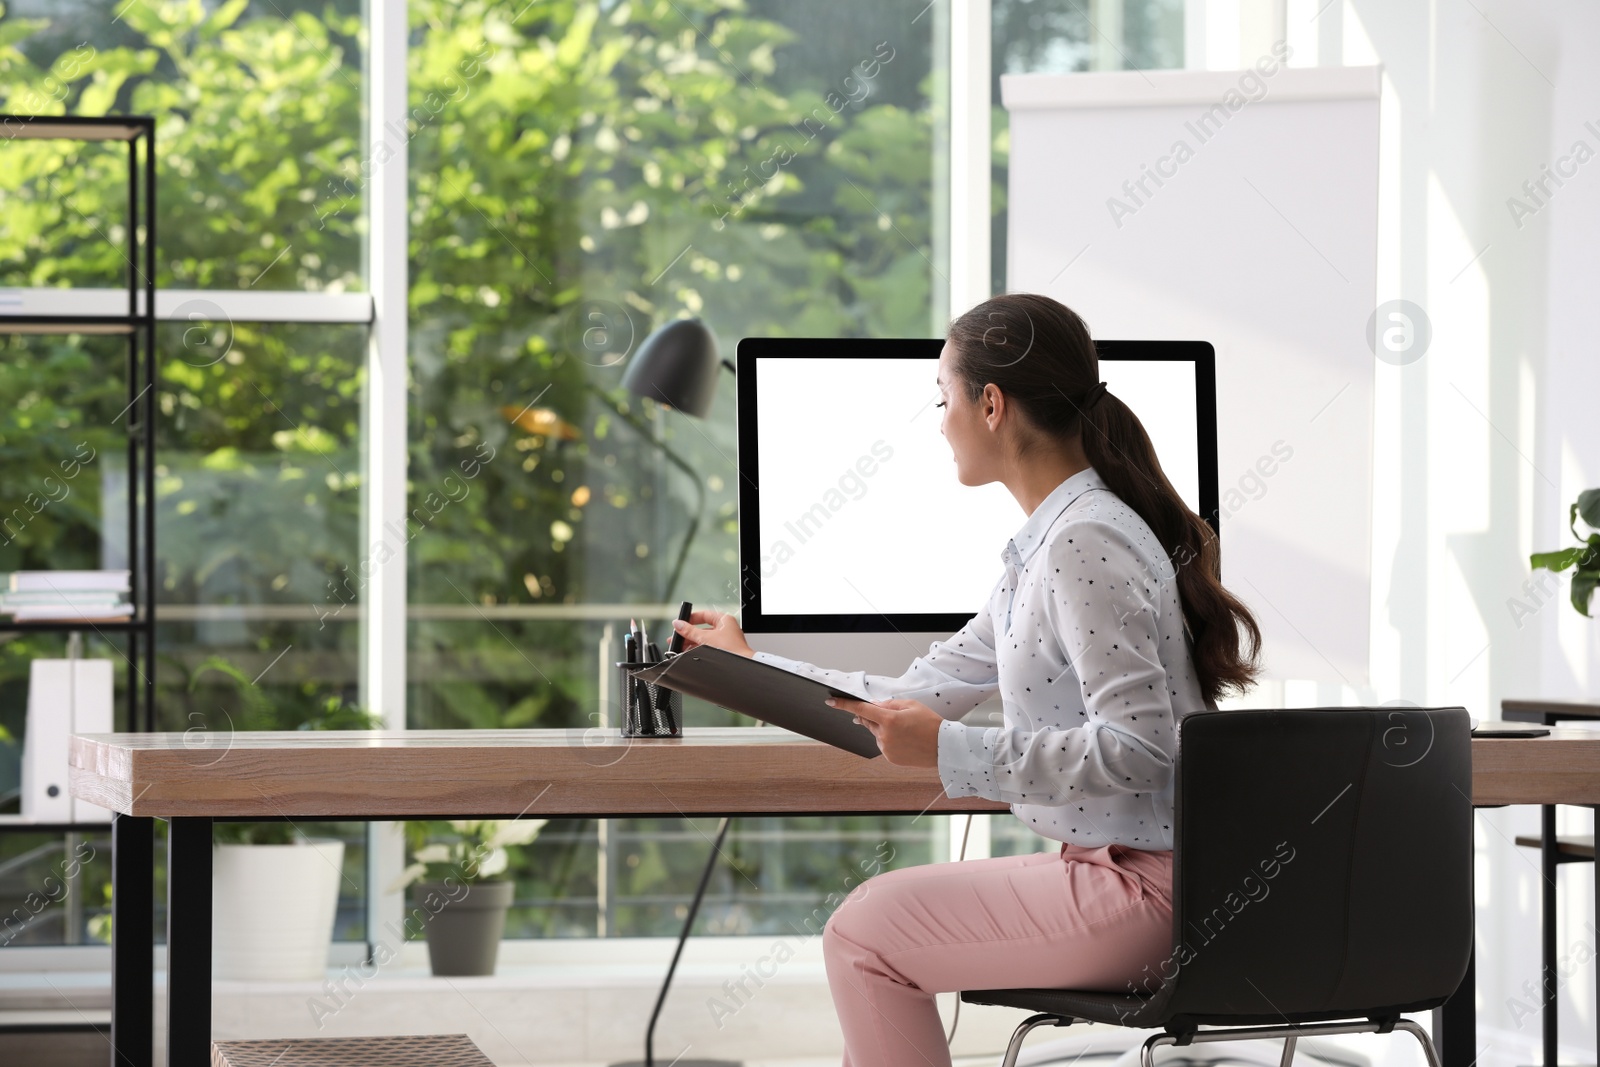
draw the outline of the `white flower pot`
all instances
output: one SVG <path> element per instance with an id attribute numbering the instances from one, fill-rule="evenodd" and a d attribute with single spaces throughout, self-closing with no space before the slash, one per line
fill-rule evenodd
<path id="1" fill-rule="evenodd" d="M 213 975 L 219 979 L 282 980 L 320 979 L 325 976 L 341 877 L 344 843 L 339 841 L 320 840 L 286 845 L 220 844 L 213 847 Z"/>

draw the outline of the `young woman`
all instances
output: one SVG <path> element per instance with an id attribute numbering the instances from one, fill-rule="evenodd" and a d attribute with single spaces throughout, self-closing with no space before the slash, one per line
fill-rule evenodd
<path id="1" fill-rule="evenodd" d="M 1216 538 L 1172 488 L 1136 415 L 1099 382 L 1097 356 L 1083 320 L 1044 295 L 1009 294 L 985 302 L 953 321 L 938 364 L 943 425 L 962 485 L 1005 484 L 1028 517 L 1000 555 L 1005 567 L 984 609 L 946 642 L 936 642 L 899 677 L 836 672 L 750 649 L 731 614 L 697 610 L 680 628 L 689 644 L 709 643 L 867 692 L 873 701 L 837 700 L 873 730 L 885 759 L 897 764 L 937 768 L 947 794 L 1003 800 L 1036 833 L 1062 842 L 1059 851 L 891 870 L 864 881 L 832 915 L 823 934 L 827 975 L 844 1035 L 846 1067 L 944 1067 L 951 1062 L 934 1001 L 936 992 L 990 988 L 1049 987 L 1121 991 L 1170 953 L 1174 727 L 1180 717 L 1252 684 L 1260 634 L 1248 610 L 1222 587 Z M 1003 699 L 1003 726 L 964 726 L 959 718 L 998 691 Z"/>

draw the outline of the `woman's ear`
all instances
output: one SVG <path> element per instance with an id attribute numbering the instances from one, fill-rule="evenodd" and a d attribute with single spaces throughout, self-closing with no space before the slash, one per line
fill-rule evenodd
<path id="1" fill-rule="evenodd" d="M 983 416 L 991 432 L 996 431 L 1000 423 L 1009 410 L 1002 392 L 992 382 L 985 385 L 980 401 Z"/>

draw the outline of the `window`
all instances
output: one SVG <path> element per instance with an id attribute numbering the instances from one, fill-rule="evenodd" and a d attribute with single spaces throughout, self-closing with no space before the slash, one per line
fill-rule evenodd
<path id="1" fill-rule="evenodd" d="M 430 728 L 594 725 L 601 713 L 598 679 L 619 656 L 616 622 L 640 614 L 662 625 L 679 598 L 733 606 L 737 567 L 733 381 L 725 380 L 705 421 L 634 398 L 619 387 L 626 354 L 653 328 L 686 313 L 704 318 L 728 355 L 744 335 L 925 335 L 942 269 L 933 256 L 933 18 L 918 23 L 873 5 L 756 2 L 740 12 L 712 2 L 529 10 L 519 3 L 413 2 L 411 7 L 412 200 L 409 725 Z M 679 926 L 716 824 L 665 819 L 553 824 L 522 854 L 513 929 L 529 934 L 668 934 Z M 789 929 L 842 884 L 853 864 L 882 843 L 900 863 L 926 861 L 946 819 L 738 819 L 707 904 L 707 927 L 729 933 Z M 691 699 L 689 725 L 743 725 L 750 721 Z M 702 506 L 688 470 L 705 480 Z"/>
<path id="2" fill-rule="evenodd" d="M 0 571 L 34 567 L 99 568 L 105 548 L 100 518 L 109 502 L 114 508 L 122 490 L 107 474 L 127 471 L 113 420 L 127 400 L 121 368 L 127 348 L 123 338 L 0 334 L 0 518 Z M 0 946 L 83 943 L 95 940 L 108 912 L 110 835 L 87 830 L 81 835 L 0 832 Z M 0 634 L 0 817 L 18 818 L 21 792 L 20 774 L 31 660 L 64 657 L 69 653 L 65 633 Z M 90 634 L 80 645 L 82 655 L 122 661 L 125 639 L 119 634 Z M 127 679 L 121 669 L 114 672 L 119 691 Z"/>
<path id="3" fill-rule="evenodd" d="M 177 289 L 342 290 L 361 288 L 361 253 L 359 0 L 252 0 L 244 4 L 163 6 L 107 0 L 64 5 L 48 0 L 7 3 L 1 24 L 21 36 L 0 47 L 0 104 L 7 113 L 154 114 L 159 122 L 158 285 Z M 6 285 L 115 285 L 115 269 L 107 273 L 101 223 L 119 206 L 121 170 L 101 164 L 89 171 L 23 168 L 3 180 L 9 212 L 31 202 L 26 231 L 49 234 L 49 241 L 30 246 L 14 233 L 0 255 Z M 82 148 L 67 142 L 43 142 L 45 152 L 76 153 Z"/>
<path id="4" fill-rule="evenodd" d="M 198 731 L 220 747 L 231 729 L 294 726 L 356 699 L 359 602 L 315 611 L 355 556 L 359 512 L 359 410 L 367 326 L 360 324 L 230 321 L 231 292 L 283 295 L 273 314 L 288 318 L 308 309 L 302 294 L 361 289 L 359 2 L 162 6 L 101 1 L 82 4 L 10 3 L 0 19 L 0 110 L 24 113 L 150 113 L 158 117 L 158 285 L 177 301 L 158 332 L 157 579 L 160 728 Z M 67 493 L 0 547 L 0 569 L 117 566 L 128 487 L 116 418 L 126 402 L 122 342 L 100 336 L 5 336 L 0 378 L 3 500 L 21 500 L 57 455 L 91 455 Z M 126 170 L 121 145 L 35 141 L 8 144 L 0 178 L 0 282 L 13 312 L 38 288 L 72 287 L 87 311 L 125 279 L 121 249 Z M 82 844 L 95 854 L 60 900 L 31 918 L 16 943 L 78 943 L 102 936 L 108 838 L 2 833 L 0 839 L 0 909 L 13 916 L 41 887 L 63 884 L 56 868 Z M 30 659 L 66 654 L 63 636 L 29 634 L 1 644 L 0 815 L 18 812 L 18 752 Z M 365 921 L 363 827 L 323 827 L 351 839 L 339 933 L 359 937 Z M 90 635 L 82 653 L 121 661 L 120 642 Z"/>
<path id="5" fill-rule="evenodd" d="M 616 711 L 602 700 L 621 620 L 637 614 L 663 625 L 679 599 L 737 604 L 733 381 L 724 380 L 705 420 L 637 400 L 619 387 L 625 357 L 654 327 L 685 314 L 704 318 L 727 354 L 749 334 L 916 336 L 943 329 L 949 303 L 951 50 L 991 46 L 953 33 L 947 4 L 918 11 L 830 0 L 525 5 L 521 0 L 410 0 L 407 115 L 389 130 L 409 146 L 409 433 L 377 441 L 367 432 L 373 183 L 384 166 L 363 123 L 363 8 L 359 0 L 256 0 L 219 6 L 20 0 L 0 14 L 0 110 L 39 113 L 153 112 L 158 118 L 162 316 L 158 518 L 161 726 L 222 735 L 245 724 L 288 728 L 362 700 L 363 457 L 406 468 L 404 540 L 409 598 L 404 644 L 408 728 L 587 726 Z M 517 860 L 518 900 L 507 931 L 516 937 L 668 934 L 677 929 L 714 827 L 704 819 L 554 822 Z M 947 858 L 948 818 L 739 819 L 707 901 L 706 927 L 724 933 L 794 930 L 865 870 Z M 36 141 L 41 158 L 0 170 L 0 284 L 19 290 L 116 286 L 120 160 L 108 147 Z M 20 458 L 0 471 L 0 493 L 23 493 L 44 453 L 105 439 L 121 385 L 115 350 L 92 338 L 11 338 L 0 371 L 0 445 Z M 1172 66 L 1182 62 L 1182 0 L 995 0 L 993 78 L 1006 71 Z M 118 465 L 101 462 L 66 506 L 1 551 L 0 567 L 96 565 L 114 545 Z M 10 907 L 77 839 L 0 834 L 0 906 Z M 44 942 L 92 939 L 102 872 L 90 863 L 73 905 L 29 934 Z M 361 938 L 368 899 L 361 828 L 323 827 L 350 841 L 339 937 Z M 60 637 L 0 643 L 0 707 L 19 709 L 29 658 L 62 653 Z M 0 799 L 14 786 L 17 714 L 0 710 Z M 1004 113 L 996 115 L 995 240 L 1004 242 Z M 995 854 L 1043 847 L 1021 827 L 996 824 Z M 689 700 L 690 725 L 743 724 L 735 715 Z M 115 656 L 113 644 L 89 640 L 86 654 Z"/>

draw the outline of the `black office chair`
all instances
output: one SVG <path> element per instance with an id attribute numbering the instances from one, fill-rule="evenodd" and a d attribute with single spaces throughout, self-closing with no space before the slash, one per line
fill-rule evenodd
<path id="1" fill-rule="evenodd" d="M 1175 790 L 1173 951 L 1169 959 L 1117 992 L 1040 989 L 976 990 L 960 994 L 966 1003 L 1009 1006 L 1036 1012 L 1013 1033 L 1002 1067 L 1013 1067 L 1026 1035 L 1036 1027 L 1086 1021 L 1162 1030 L 1143 1045 L 1142 1067 L 1151 1067 L 1157 1045 L 1256 1038 L 1284 1038 L 1281 1067 L 1290 1067 L 1298 1037 L 1405 1029 L 1421 1042 L 1430 1067 L 1440 1064 L 1428 1032 L 1400 1015 L 1438 1007 L 1458 988 L 1466 971 L 1473 935 L 1470 723 L 1465 709 L 1346 708 L 1334 709 L 1216 711 L 1190 714 L 1180 721 Z"/>

